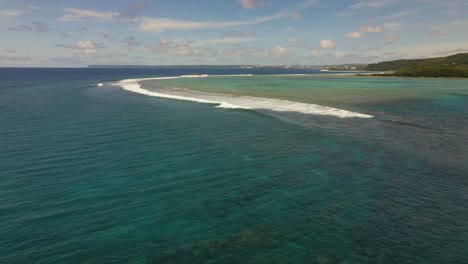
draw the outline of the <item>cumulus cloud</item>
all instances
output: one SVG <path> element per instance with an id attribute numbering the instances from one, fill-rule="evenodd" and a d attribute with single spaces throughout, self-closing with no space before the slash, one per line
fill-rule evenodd
<path id="1" fill-rule="evenodd" d="M 313 52 L 312 50 L 311 56 L 315 58 L 321 58 L 323 56 L 320 51 L 316 50 L 314 50 Z"/>
<path id="2" fill-rule="evenodd" d="M 277 57 L 283 56 L 287 52 L 286 48 L 285 48 L 281 46 L 274 46 L 274 47 L 270 49 L 269 54 L 270 52 L 270 55 Z"/>
<path id="3" fill-rule="evenodd" d="M 272 4 L 271 2 L 267 2 L 258 0 L 237 0 L 238 3 L 245 9 L 253 9 L 255 8 L 268 6 Z"/>
<path id="4" fill-rule="evenodd" d="M 277 46 L 261 48 L 236 46 L 224 47 L 216 47 L 205 45 L 200 45 L 200 44 L 210 40 L 194 42 L 187 41 L 185 42 L 178 42 L 165 39 L 161 39 L 155 44 L 148 46 L 150 52 L 162 57 L 170 56 L 177 57 L 184 57 L 197 59 L 203 58 L 203 63 L 225 61 L 229 60 L 229 63 L 247 63 L 247 61 L 259 63 L 283 58 L 289 53 L 285 47 L 277 45 Z"/>
<path id="5" fill-rule="evenodd" d="M 386 42 L 388 44 L 393 44 L 397 42 L 398 40 L 399 39 L 394 36 L 389 34 L 385 36 Z"/>
<path id="6" fill-rule="evenodd" d="M 97 53 L 97 49 L 100 48 L 104 48 L 101 44 L 90 41 L 79 41 L 79 42 L 67 45 L 63 44 L 61 44 L 55 45 L 58 47 L 69 48 L 73 50 L 75 55 L 94 55 Z"/>
<path id="7" fill-rule="evenodd" d="M 186 44 L 175 44 L 171 50 L 169 50 L 169 54 L 179 56 L 197 56 L 201 55 L 200 50 L 191 46 L 192 45 Z"/>
<path id="8" fill-rule="evenodd" d="M 162 39 L 157 43 L 148 47 L 150 51 L 154 53 L 184 57 L 187 57 L 202 56 L 202 52 L 199 48 L 195 47 L 188 43 L 175 43 L 172 41 L 164 39 Z"/>
<path id="9" fill-rule="evenodd" d="M 329 39 L 322 39 L 319 44 L 320 48 L 323 49 L 335 49 L 336 47 L 336 42 Z"/>
<path id="10" fill-rule="evenodd" d="M 260 50 L 255 48 L 237 47 L 231 47 L 224 49 L 220 50 L 209 48 L 207 50 L 207 54 L 209 54 L 209 58 L 213 59 L 215 61 L 219 60 L 223 60 L 238 61 L 238 63 L 245 63 L 246 60 L 256 61 L 258 64 L 258 60 L 267 58 L 270 59 L 275 56 L 270 55 L 269 51 Z"/>
<path id="11" fill-rule="evenodd" d="M 337 51 L 333 56 L 336 58 L 341 58 L 345 56 L 345 53 L 341 51 Z"/>
<path id="12" fill-rule="evenodd" d="M 355 32 L 349 32 L 344 35 L 347 38 L 359 38 L 363 37 L 363 33 L 359 31 Z"/>
<path id="13" fill-rule="evenodd" d="M 32 22 L 32 24 L 30 25 L 20 25 L 13 27 L 6 28 L 8 29 L 6 30 L 13 31 L 25 31 L 34 32 L 43 33 L 51 31 L 51 30 L 47 24 L 42 22 Z"/>
<path id="14" fill-rule="evenodd" d="M 360 32 L 367 32 L 374 33 L 378 33 L 382 32 L 382 28 L 379 26 L 378 25 L 373 27 L 369 25 L 364 25 L 366 26 L 361 26 L 360 28 Z"/>
<path id="15" fill-rule="evenodd" d="M 97 46 L 94 42 L 88 41 L 81 41 L 77 43 L 72 45 L 73 51 L 74 49 L 75 54 L 86 55 L 92 55 L 96 54 L 97 50 Z"/>
<path id="16" fill-rule="evenodd" d="M 297 48 L 300 46 L 299 43 L 299 41 L 297 39 L 293 38 L 289 38 L 288 41 L 290 47 Z"/>

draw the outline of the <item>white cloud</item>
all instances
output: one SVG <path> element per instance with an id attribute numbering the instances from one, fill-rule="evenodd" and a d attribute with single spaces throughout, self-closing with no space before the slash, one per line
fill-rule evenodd
<path id="1" fill-rule="evenodd" d="M 194 48 L 188 44 L 177 44 L 168 52 L 172 55 L 181 56 L 195 56 L 200 54 L 200 52 L 198 49 Z"/>
<path id="2" fill-rule="evenodd" d="M 322 39 L 319 44 L 320 48 L 325 49 L 335 49 L 336 47 L 336 42 L 328 39 Z"/>
<path id="3" fill-rule="evenodd" d="M 73 50 L 74 48 L 75 54 L 86 55 L 92 55 L 96 54 L 97 50 L 96 44 L 90 41 L 81 41 L 77 43 L 72 45 Z"/>
<path id="4" fill-rule="evenodd" d="M 269 50 L 269 54 L 273 55 L 271 56 L 279 57 L 285 55 L 286 51 L 287 52 L 286 48 L 285 48 L 281 46 L 275 46 Z"/>
<path id="5" fill-rule="evenodd" d="M 121 14 L 118 12 L 100 12 L 92 10 L 88 10 L 73 8 L 62 8 L 65 13 L 60 19 L 62 21 L 87 21 L 91 20 L 99 22 L 111 22 L 115 20 Z"/>
<path id="6" fill-rule="evenodd" d="M 258 40 L 257 38 L 253 37 L 221 37 L 223 38 L 211 39 L 203 40 L 194 42 L 192 45 L 196 45 L 215 44 L 232 44 L 245 43 L 254 42 Z"/>
<path id="7" fill-rule="evenodd" d="M 228 31 L 223 31 L 222 34 L 223 38 L 230 37 L 254 37 L 256 34 L 256 32 L 252 31 L 244 31 L 230 30 L 226 30 Z"/>
<path id="8" fill-rule="evenodd" d="M 356 32 L 349 32 L 344 35 L 347 38 L 359 38 L 363 37 L 363 33 L 358 31 Z"/>
<path id="9" fill-rule="evenodd" d="M 175 43 L 172 41 L 164 39 L 161 39 L 159 42 L 151 46 L 149 46 L 149 50 L 154 53 L 184 57 L 188 57 L 201 56 L 204 54 L 203 53 L 199 48 L 195 47 L 188 43 Z"/>
<path id="10" fill-rule="evenodd" d="M 385 16 L 380 17 L 380 18 L 387 19 L 391 19 L 407 16 L 411 14 L 411 12 L 409 11 L 401 11 L 396 13 L 395 13 Z"/>
<path id="11" fill-rule="evenodd" d="M 381 27 L 377 25 L 378 26 L 373 27 L 369 25 L 365 25 L 367 26 L 361 26 L 360 28 L 360 32 L 367 32 L 374 33 L 378 33 L 382 32 L 382 28 Z"/>
<path id="12" fill-rule="evenodd" d="M 148 47 L 151 52 L 160 56 L 167 57 L 171 56 L 176 57 L 180 57 L 203 58 L 204 63 L 212 62 L 216 61 L 226 63 L 228 59 L 230 63 L 251 63 L 255 62 L 257 63 L 275 60 L 286 57 L 289 54 L 287 48 L 278 45 L 278 46 L 260 48 L 233 46 L 221 49 L 204 45 L 199 45 L 204 41 L 196 42 L 180 42 L 178 43 L 170 40 L 162 39 L 158 42 Z"/>
<path id="13" fill-rule="evenodd" d="M 290 47 L 297 48 L 300 46 L 299 43 L 300 42 L 296 39 L 294 38 L 290 38 L 288 39 L 289 45 Z"/>
<path id="14" fill-rule="evenodd" d="M 245 9 L 253 9 L 259 7 L 263 7 L 268 6 L 272 4 L 271 2 L 268 2 L 256 0 L 237 0 L 238 3 Z"/>
<path id="15" fill-rule="evenodd" d="M 394 36 L 389 34 L 385 36 L 385 37 L 387 44 L 393 44 L 397 42 L 398 38 L 397 38 Z"/>
<path id="16" fill-rule="evenodd" d="M 315 58 L 321 58 L 323 56 L 320 51 L 316 50 L 314 50 L 311 55 Z"/>
<path id="17" fill-rule="evenodd" d="M 16 16 L 20 15 L 24 13 L 24 11 L 14 10 L 0 10 L 0 17 L 5 17 Z"/>
<path id="18" fill-rule="evenodd" d="M 196 29 L 217 28 L 236 27 L 234 26 L 250 25 L 263 23 L 272 20 L 280 18 L 286 15 L 283 13 L 279 13 L 272 16 L 266 17 L 262 17 L 252 20 L 230 21 L 223 22 L 219 21 L 204 22 L 198 21 L 179 20 L 175 19 L 167 18 L 142 18 L 138 27 L 140 30 L 148 32 L 153 31 L 160 32 L 169 29 Z"/>
<path id="19" fill-rule="evenodd" d="M 345 53 L 341 51 L 337 51 L 333 56 L 336 58 L 341 58 L 345 56 Z"/>
<path id="20" fill-rule="evenodd" d="M 395 3 L 395 0 L 358 0 L 356 3 L 350 6 L 351 9 L 374 8 L 379 8 L 389 6 Z"/>
<path id="21" fill-rule="evenodd" d="M 183 20 L 168 18 L 159 18 L 143 17 L 136 19 L 139 23 L 138 28 L 139 30 L 148 32 L 153 31 L 159 32 L 170 29 L 196 29 L 219 28 L 235 27 L 239 26 L 259 24 L 286 17 L 293 16 L 296 10 L 300 8 L 303 9 L 320 2 L 319 0 L 305 0 L 291 9 L 284 9 L 270 16 L 260 17 L 249 20 L 227 21 L 199 21 Z M 254 1 L 258 7 L 258 3 L 266 3 L 262 2 Z M 250 3 L 252 1 L 245 1 Z"/>
<path id="22" fill-rule="evenodd" d="M 16 10 L 0 10 L 0 21 L 5 20 L 7 20 L 9 18 L 21 15 L 25 13 L 24 11 Z"/>

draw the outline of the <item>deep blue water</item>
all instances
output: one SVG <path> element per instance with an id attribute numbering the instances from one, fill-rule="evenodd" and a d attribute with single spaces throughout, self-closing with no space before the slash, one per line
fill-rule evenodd
<path id="1" fill-rule="evenodd" d="M 216 109 L 209 105 L 155 98 L 127 92 L 116 87 L 93 88 L 90 84 L 130 78 L 187 74 L 194 70 L 168 69 L 0 69 L 0 263 L 342 263 L 468 263 L 468 171 L 467 140 L 468 98 L 462 84 L 459 92 L 440 97 L 361 103 L 354 106 L 377 116 L 372 120 L 344 120 L 331 117 L 317 119 L 317 126 L 302 126 L 256 112 L 244 110 Z M 200 69 L 209 74 L 252 73 L 252 69 Z M 257 74 L 283 73 L 278 70 L 255 70 Z"/>

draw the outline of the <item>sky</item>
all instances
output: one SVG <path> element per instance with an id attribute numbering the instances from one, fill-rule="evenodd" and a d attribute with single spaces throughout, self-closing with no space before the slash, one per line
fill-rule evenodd
<path id="1" fill-rule="evenodd" d="M 468 51 L 468 0 L 277 0 L 155 0 L 151 1 L 117 0 L 108 1 L 88 0 L 0 0 L 0 67 L 81 67 L 93 64 L 132 65 L 242 65 L 246 64 L 279 65 L 319 65 L 353 63 L 369 63 L 404 58 L 418 58 L 444 56 Z"/>

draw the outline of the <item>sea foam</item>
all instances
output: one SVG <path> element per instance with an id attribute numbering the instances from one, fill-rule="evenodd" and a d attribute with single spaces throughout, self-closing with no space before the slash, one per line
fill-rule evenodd
<path id="1" fill-rule="evenodd" d="M 247 96 L 237 96 L 226 94 L 205 93 L 183 89 L 165 88 L 151 88 L 151 90 L 143 89 L 139 82 L 150 80 L 162 80 L 182 78 L 193 78 L 193 76 L 166 77 L 131 79 L 122 80 L 114 84 L 119 86 L 128 91 L 150 96 L 203 103 L 216 105 L 217 108 L 240 109 L 248 109 L 263 112 L 267 111 L 282 112 L 292 112 L 310 115 L 332 116 L 342 118 L 374 118 L 370 115 L 319 105 L 303 103 L 277 99 L 266 98 Z M 250 75 L 228 75 L 231 76 L 252 76 Z M 210 77 L 206 75 L 196 77 Z"/>

